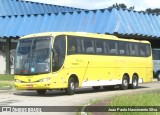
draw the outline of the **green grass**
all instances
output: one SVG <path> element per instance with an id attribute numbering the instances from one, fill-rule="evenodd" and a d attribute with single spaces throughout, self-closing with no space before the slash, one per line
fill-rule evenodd
<path id="1" fill-rule="evenodd" d="M 0 75 L 0 89 L 7 89 L 14 88 L 14 76 L 12 75 Z"/>
<path id="2" fill-rule="evenodd" d="M 153 93 L 149 94 L 140 94 L 121 96 L 117 96 L 112 98 L 112 101 L 110 106 L 133 106 L 131 107 L 136 106 L 160 106 L 160 93 Z M 156 112 L 120 112 L 118 113 L 114 112 L 116 113 L 111 113 L 111 115 L 160 115 L 160 113 Z"/>
<path id="3" fill-rule="evenodd" d="M 155 106 L 160 106 L 160 103 L 157 102 L 160 102 L 160 93 L 152 93 L 150 94 L 137 94 L 133 95 L 121 96 L 117 96 L 112 99 L 112 101 L 111 105 L 114 106 L 152 106 L 150 105 Z"/>
<path id="4" fill-rule="evenodd" d="M 12 75 L 0 75 L 0 81 L 13 81 L 14 80 L 14 76 Z"/>

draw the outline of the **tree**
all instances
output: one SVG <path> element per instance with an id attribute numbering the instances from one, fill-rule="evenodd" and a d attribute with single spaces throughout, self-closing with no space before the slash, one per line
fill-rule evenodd
<path id="1" fill-rule="evenodd" d="M 117 4 L 118 3 L 114 4 L 108 8 L 117 8 L 128 9 L 133 10 L 134 8 L 134 6 L 127 8 L 127 5 L 123 4 L 125 3 Z"/>
<path id="2" fill-rule="evenodd" d="M 147 9 L 146 10 L 147 13 L 151 13 L 160 14 L 160 8 L 156 8 L 154 9 L 149 8 Z"/>

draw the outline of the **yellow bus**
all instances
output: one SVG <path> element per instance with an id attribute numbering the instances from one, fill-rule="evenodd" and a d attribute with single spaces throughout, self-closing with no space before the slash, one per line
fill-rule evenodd
<path id="1" fill-rule="evenodd" d="M 65 90 L 66 94 L 71 95 L 75 93 L 75 88 L 87 87 L 91 87 L 96 91 L 103 87 L 105 90 L 114 86 L 120 86 L 120 88 L 124 90 L 130 88 L 137 88 L 139 83 L 147 82 L 151 81 L 153 77 L 152 60 L 151 47 L 149 41 L 144 41 L 128 39 L 124 39 L 111 35 L 95 34 L 91 33 L 75 32 L 54 32 L 52 33 L 41 33 L 29 35 L 23 37 L 19 40 L 16 51 L 15 63 L 14 72 L 15 86 L 17 89 L 36 90 L 38 94 L 45 94 L 47 90 L 51 90 L 56 89 Z"/>

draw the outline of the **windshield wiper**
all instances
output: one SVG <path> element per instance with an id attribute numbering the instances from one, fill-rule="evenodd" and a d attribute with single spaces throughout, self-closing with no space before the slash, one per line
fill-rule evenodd
<path id="1" fill-rule="evenodd" d="M 28 54 L 25 61 L 24 62 L 22 66 L 21 74 L 22 73 L 28 73 L 26 72 L 31 73 L 34 72 L 32 73 L 38 72 L 35 60 L 33 55 L 29 54 Z M 28 65 L 26 69 L 25 64 L 29 64 Z"/>
<path id="2" fill-rule="evenodd" d="M 23 64 L 22 65 L 20 72 L 21 73 L 27 73 L 28 72 L 26 68 L 25 70 L 25 65 L 27 61 L 30 62 L 28 61 L 30 57 L 30 53 L 29 53 L 26 58 Z M 28 62 L 28 64 L 29 64 L 29 63 Z M 29 67 L 28 68 L 29 70 Z"/>

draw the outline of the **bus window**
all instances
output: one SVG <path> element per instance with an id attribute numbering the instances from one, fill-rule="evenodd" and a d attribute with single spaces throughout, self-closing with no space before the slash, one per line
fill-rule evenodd
<path id="1" fill-rule="evenodd" d="M 129 55 L 133 56 L 137 56 L 138 54 L 138 50 L 137 52 L 138 48 L 136 43 L 130 43 L 129 46 Z"/>
<path id="2" fill-rule="evenodd" d="M 151 55 L 150 46 L 151 45 L 146 44 L 145 46 L 146 52 L 146 56 L 150 56 Z"/>
<path id="3" fill-rule="evenodd" d="M 81 54 L 82 52 L 82 39 L 77 36 L 67 36 L 67 53 L 68 55 L 73 54 Z"/>
<path id="4" fill-rule="evenodd" d="M 85 53 L 87 53 L 91 54 L 95 53 L 94 46 L 94 41 L 91 39 L 83 39 L 84 49 Z"/>
<path id="5" fill-rule="evenodd" d="M 77 53 L 77 39 L 74 37 L 68 36 L 67 45 L 68 45 L 67 49 L 67 53 L 68 55 Z"/>
<path id="6" fill-rule="evenodd" d="M 145 44 L 138 44 L 139 54 L 138 52 L 139 56 L 146 56 L 146 51 Z"/>
<path id="7" fill-rule="evenodd" d="M 99 39 L 95 40 L 96 49 L 96 53 L 99 54 L 104 54 L 104 43 L 103 45 L 104 41 L 102 40 L 97 40 Z"/>
<path id="8" fill-rule="evenodd" d="M 119 55 L 127 55 L 127 43 L 125 42 L 118 42 L 118 51 Z"/>
<path id="9" fill-rule="evenodd" d="M 65 36 L 57 36 L 54 41 L 54 46 L 53 47 L 54 51 L 53 56 L 53 60 L 52 67 L 53 65 L 52 70 L 54 72 L 60 69 L 62 66 L 64 62 L 65 57 L 66 45 L 65 40 Z"/>
<path id="10" fill-rule="evenodd" d="M 82 50 L 83 46 L 82 48 L 82 42 L 83 42 L 81 38 L 77 37 L 76 36 L 77 42 L 77 51 L 80 55 L 82 53 L 83 49 Z"/>
<path id="11" fill-rule="evenodd" d="M 108 41 L 109 50 L 109 54 L 113 55 L 117 55 L 117 42 L 115 41 Z"/>
<path id="12" fill-rule="evenodd" d="M 104 52 L 106 55 L 110 53 L 108 53 L 109 51 L 109 46 L 107 41 L 104 41 L 103 45 L 104 43 Z"/>

